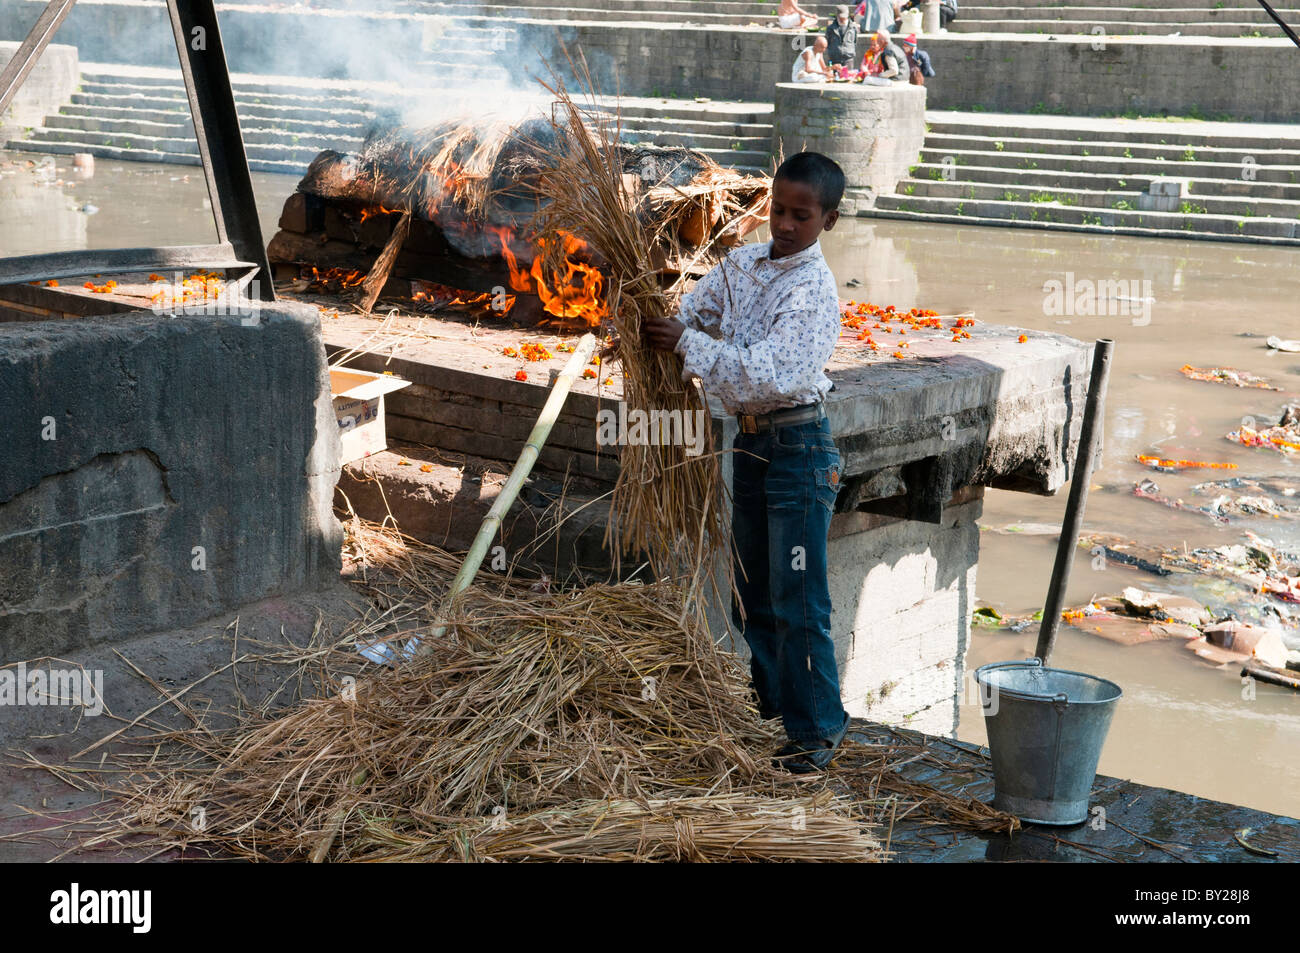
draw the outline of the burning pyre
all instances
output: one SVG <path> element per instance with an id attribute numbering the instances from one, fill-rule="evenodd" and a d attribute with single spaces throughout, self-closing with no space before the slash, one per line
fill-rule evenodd
<path id="1" fill-rule="evenodd" d="M 303 277 L 316 290 L 341 294 L 363 283 L 403 215 L 410 214 L 409 228 L 390 264 L 392 277 L 412 283 L 388 289 L 408 297 L 416 307 L 448 300 L 509 311 L 521 300 L 538 319 L 576 328 L 599 327 L 607 317 L 607 283 L 599 253 L 580 236 L 566 233 L 548 243 L 531 227 L 544 202 L 538 187 L 553 154 L 555 130 L 549 120 L 537 118 L 515 123 L 492 119 L 474 119 L 419 128 L 388 124 L 371 129 L 359 153 L 321 152 L 286 204 L 279 231 L 267 249 L 279 276 Z M 734 245 L 766 219 L 771 181 L 724 169 L 704 154 L 686 149 L 617 145 L 626 201 L 657 237 L 652 258 L 666 281 L 701 273 L 716 261 L 716 248 Z M 460 292 L 448 299 L 445 288 Z"/>

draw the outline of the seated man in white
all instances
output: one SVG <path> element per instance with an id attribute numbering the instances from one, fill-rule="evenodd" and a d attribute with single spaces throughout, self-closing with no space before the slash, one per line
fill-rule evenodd
<path id="1" fill-rule="evenodd" d="M 823 55 L 828 45 L 825 37 L 818 37 L 812 46 L 804 49 L 797 58 L 792 67 L 792 82 L 825 82 L 831 77 Z"/>

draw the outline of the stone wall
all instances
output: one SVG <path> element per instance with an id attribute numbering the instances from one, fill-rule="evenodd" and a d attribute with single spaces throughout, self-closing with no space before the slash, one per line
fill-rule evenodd
<path id="1" fill-rule="evenodd" d="M 56 112 L 71 96 L 76 89 L 79 81 L 78 51 L 75 47 L 63 44 L 51 44 L 46 49 L 18 91 L 7 110 L 0 117 L 0 146 L 23 131 L 27 127 L 39 126 L 46 115 Z M 11 41 L 0 41 L 0 67 L 9 63 L 21 43 L 16 39 Z"/>
<path id="2" fill-rule="evenodd" d="M 993 112 L 1027 113 L 1044 111 L 1080 115 L 1110 115 L 1134 112 L 1143 115 L 1172 115 L 1287 123 L 1300 121 L 1300 54 L 1287 39 L 1210 39 L 1191 37 L 1114 37 L 1060 36 L 1032 35 L 1020 36 L 950 35 L 926 39 L 921 45 L 931 54 L 938 76 L 927 81 L 931 109 L 981 109 Z"/>
<path id="3" fill-rule="evenodd" d="M 316 310 L 298 304 L 264 306 L 257 323 L 245 325 L 239 316 L 176 316 L 145 313 L 0 324 L 0 418 L 5 421 L 6 447 L 0 458 L 0 663 L 61 653 L 194 622 L 258 599 L 322 585 L 339 572 L 341 533 L 330 507 L 338 470 L 338 440 Z"/>
<path id="4" fill-rule="evenodd" d="M 845 171 L 847 181 L 846 198 L 840 209 L 843 214 L 854 215 L 860 207 L 870 207 L 875 192 L 893 192 L 897 184 L 919 160 L 925 137 L 926 88 L 898 82 L 889 85 L 780 83 L 775 86 L 773 154 L 788 156 L 803 150 L 822 152 L 838 162 Z"/>

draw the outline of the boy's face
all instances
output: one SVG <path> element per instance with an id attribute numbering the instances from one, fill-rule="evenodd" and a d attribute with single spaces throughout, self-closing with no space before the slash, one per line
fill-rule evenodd
<path id="1" fill-rule="evenodd" d="M 769 228 L 772 238 L 772 258 L 780 258 L 796 254 L 813 244 L 823 230 L 831 230 L 838 218 L 838 210 L 825 211 L 810 185 L 778 177 L 773 182 Z"/>

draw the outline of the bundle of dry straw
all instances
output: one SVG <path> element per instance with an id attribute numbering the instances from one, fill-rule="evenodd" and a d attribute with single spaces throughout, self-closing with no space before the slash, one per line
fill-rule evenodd
<path id="1" fill-rule="evenodd" d="M 649 419 L 706 421 L 706 451 L 693 457 L 682 439 L 671 441 L 653 436 L 647 442 L 620 446 L 620 474 L 614 490 L 606 542 L 616 541 L 615 554 L 644 553 L 660 576 L 684 577 L 691 604 L 698 606 L 706 584 L 715 592 L 720 588 L 711 574 L 730 542 L 719 460 L 714 450 L 707 403 L 701 391 L 683 382 L 679 357 L 651 349 L 641 339 L 645 319 L 673 316 L 684 289 L 682 278 L 666 288 L 652 259 L 658 242 L 675 225 L 661 209 L 667 199 L 661 193 L 653 198 L 661 207 L 659 214 L 645 215 L 647 197 L 633 194 L 625 178 L 618 141 L 617 117 L 605 120 L 579 109 L 561 83 L 549 88 L 557 100 L 552 116 L 555 144 L 536 187 L 547 203 L 536 219 L 541 234 L 556 238 L 565 232 L 579 236 L 592 246 L 609 281 L 607 303 L 624 379 L 624 398 L 630 419 L 639 410 Z M 714 255 L 716 241 L 707 240 L 693 251 L 696 260 Z M 730 559 L 721 560 L 727 597 L 731 596 Z M 697 196 L 677 195 L 677 208 L 686 210 Z"/>

